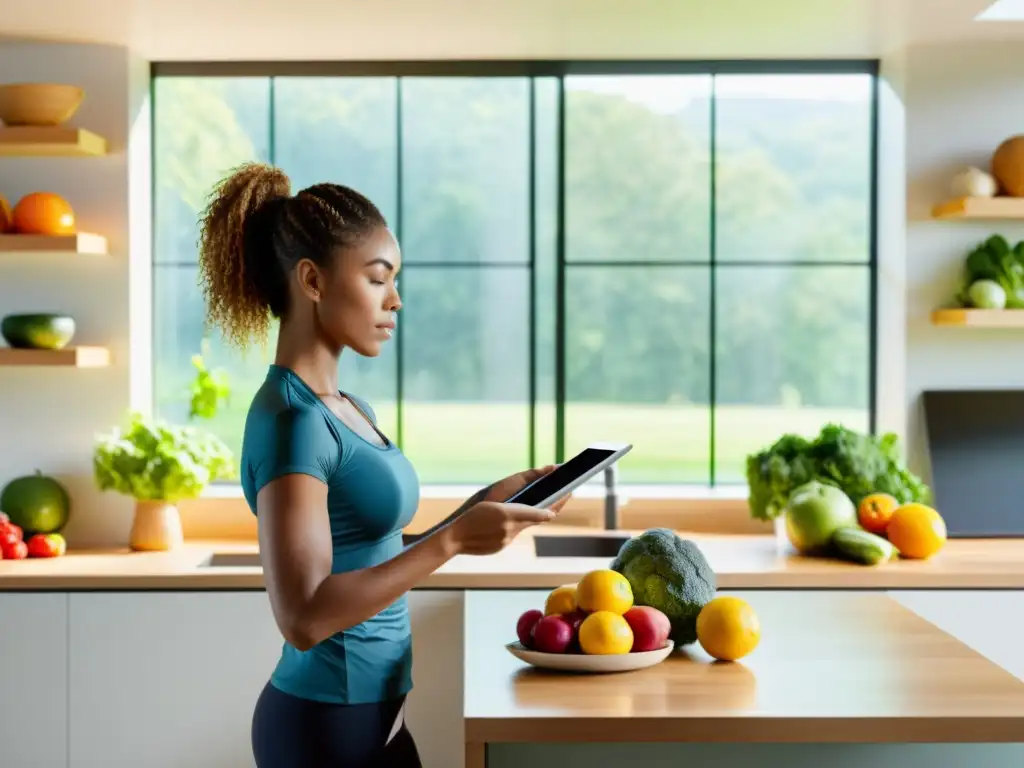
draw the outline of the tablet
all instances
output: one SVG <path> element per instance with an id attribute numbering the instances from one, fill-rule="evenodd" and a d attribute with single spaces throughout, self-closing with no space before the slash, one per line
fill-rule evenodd
<path id="1" fill-rule="evenodd" d="M 593 443 L 548 474 L 521 489 L 506 500 L 508 502 L 543 508 L 553 504 L 620 459 L 632 449 L 632 445 L 623 443 Z"/>

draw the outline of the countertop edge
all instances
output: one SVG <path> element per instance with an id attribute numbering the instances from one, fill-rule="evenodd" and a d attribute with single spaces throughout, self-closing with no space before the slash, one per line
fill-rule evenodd
<path id="1" fill-rule="evenodd" d="M 766 573 L 720 575 L 717 586 L 720 590 L 1024 590 L 1024 574 L 999 574 L 859 573 L 853 572 L 835 575 Z M 244 569 L 231 573 L 219 568 L 217 573 L 187 571 L 163 574 L 96 574 L 84 575 L 0 574 L 0 594 L 7 592 L 154 591 L 217 591 L 265 591 L 264 575 L 257 569 Z M 557 573 L 435 574 L 426 578 L 413 590 L 517 590 L 552 589 L 574 578 L 574 574 Z"/>
<path id="2" fill-rule="evenodd" d="M 1024 716 L 964 717 L 939 716 L 931 717 L 836 717 L 832 718 L 780 717 L 761 717 L 746 713 L 736 716 L 682 717 L 628 717 L 628 728 L 616 727 L 623 719 L 612 717 L 585 717 L 487 718 L 473 717 L 465 719 L 465 738 L 468 743 L 505 743 L 660 742 L 806 743 L 810 741 L 817 743 L 1020 743 L 1024 729 Z"/>
<path id="3" fill-rule="evenodd" d="M 780 554 L 772 538 L 761 536 L 682 534 L 700 544 L 717 574 L 717 587 L 724 590 L 1024 590 L 1024 541 L 995 540 L 951 541 L 945 551 L 933 560 L 864 565 Z M 191 540 L 172 552 L 131 552 L 127 547 L 70 551 L 64 557 L 48 560 L 0 561 L 0 592 L 52 591 L 239 590 L 265 590 L 264 574 L 258 564 L 258 544 L 250 541 Z M 459 556 L 420 582 L 414 590 L 548 590 L 579 579 L 587 570 L 609 567 L 608 558 L 537 557 L 528 539 L 494 556 Z M 213 555 L 243 555 L 243 561 L 210 565 Z M 567 527 L 562 533 L 577 533 Z"/>

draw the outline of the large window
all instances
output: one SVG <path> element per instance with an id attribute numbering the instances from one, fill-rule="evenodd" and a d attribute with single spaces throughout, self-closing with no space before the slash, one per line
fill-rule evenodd
<path id="1" fill-rule="evenodd" d="M 745 456 L 788 432 L 812 433 L 829 420 L 864 430 L 873 428 L 874 308 L 874 70 L 807 64 L 768 70 L 691 64 L 629 74 L 625 64 L 575 73 L 572 66 L 522 65 L 522 73 L 489 71 L 487 64 L 447 67 L 443 73 L 393 67 L 348 74 L 228 76 L 158 67 L 155 82 L 155 406 L 164 417 L 185 418 L 192 356 L 206 334 L 196 268 L 197 217 L 212 185 L 235 165 L 251 158 L 278 164 L 291 176 L 296 189 L 320 181 L 342 182 L 364 191 L 383 209 L 403 248 L 403 316 L 396 341 L 374 361 L 344 352 L 339 374 L 342 387 L 370 399 L 384 428 L 412 459 L 425 483 L 482 483 L 532 465 L 563 459 L 592 440 L 629 440 L 636 448 L 621 464 L 622 482 L 713 485 L 743 482 Z M 211 332 L 211 362 L 230 371 L 233 399 L 211 426 L 238 449 L 247 407 L 274 354 L 274 343 L 243 356 L 232 352 Z"/>

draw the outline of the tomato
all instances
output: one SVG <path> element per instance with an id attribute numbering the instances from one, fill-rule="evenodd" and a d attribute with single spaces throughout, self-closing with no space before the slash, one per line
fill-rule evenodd
<path id="1" fill-rule="evenodd" d="M 0 548 L 23 540 L 23 532 L 20 527 L 11 523 L 2 523 L 0 526 Z"/>
<path id="2" fill-rule="evenodd" d="M 0 547 L 4 559 L 14 560 L 25 559 L 28 555 L 28 548 L 24 541 L 18 540 L 11 544 Z"/>
<path id="3" fill-rule="evenodd" d="M 890 494 L 882 493 L 872 493 L 862 499 L 858 507 L 858 517 L 860 524 L 865 530 L 878 535 L 885 535 L 887 528 L 894 513 L 899 506 L 898 500 Z"/>

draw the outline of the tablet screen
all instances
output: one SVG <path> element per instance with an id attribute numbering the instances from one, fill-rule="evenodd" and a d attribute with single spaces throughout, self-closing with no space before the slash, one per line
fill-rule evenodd
<path id="1" fill-rule="evenodd" d="M 613 455 L 614 451 L 591 448 L 587 448 L 569 460 L 547 475 L 513 495 L 508 501 L 531 506 L 538 505 L 551 496 Z"/>

